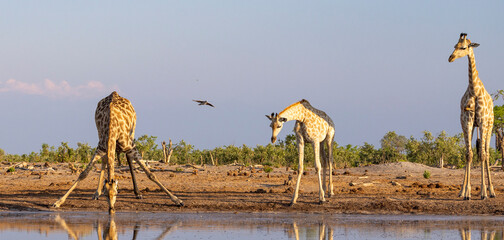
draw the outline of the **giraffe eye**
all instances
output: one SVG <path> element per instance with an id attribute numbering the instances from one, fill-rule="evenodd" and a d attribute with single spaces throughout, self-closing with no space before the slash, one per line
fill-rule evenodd
<path id="1" fill-rule="evenodd" d="M 463 50 L 468 49 L 466 47 L 462 47 L 459 49 Z"/>

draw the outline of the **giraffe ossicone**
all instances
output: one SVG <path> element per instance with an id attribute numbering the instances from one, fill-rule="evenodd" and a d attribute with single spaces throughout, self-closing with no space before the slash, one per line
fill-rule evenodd
<path id="1" fill-rule="evenodd" d="M 304 160 L 304 142 L 312 143 L 315 155 L 315 166 L 317 173 L 319 185 L 319 203 L 325 202 L 325 192 L 328 192 L 329 197 L 334 195 L 332 179 L 332 166 L 333 162 L 332 149 L 332 144 L 335 132 L 334 128 L 334 124 L 330 117 L 324 112 L 313 107 L 307 100 L 304 99 L 291 105 L 278 114 L 265 115 L 271 122 L 272 133 L 271 142 L 275 143 L 278 135 L 282 128 L 284 123 L 292 120 L 296 120 L 295 128 L 299 157 L 298 173 L 295 191 L 291 202 L 291 206 L 297 202 L 301 178 L 303 174 L 304 168 L 303 164 Z M 326 178 L 327 174 L 329 179 L 326 185 Z M 328 153 L 326 156 L 324 148 Z"/>

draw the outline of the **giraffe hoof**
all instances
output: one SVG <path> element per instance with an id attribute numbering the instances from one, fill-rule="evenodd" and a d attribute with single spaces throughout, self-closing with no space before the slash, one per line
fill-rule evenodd
<path id="1" fill-rule="evenodd" d="M 464 197 L 463 200 L 470 200 L 470 197 Z"/>
<path id="2" fill-rule="evenodd" d="M 487 200 L 487 196 L 483 196 L 482 195 L 481 200 Z"/>
<path id="3" fill-rule="evenodd" d="M 496 198 L 496 196 L 497 195 L 494 194 L 490 195 L 490 198 Z"/>
<path id="4" fill-rule="evenodd" d="M 183 201 L 182 203 L 181 201 L 178 205 L 180 206 L 178 207 L 183 207 L 184 205 Z"/>
<path id="5" fill-rule="evenodd" d="M 323 201 L 319 201 L 319 205 L 323 205 L 328 201 L 325 200 L 321 200 Z"/>
<path id="6" fill-rule="evenodd" d="M 289 207 L 293 207 L 295 204 L 295 202 L 291 202 L 289 205 Z"/>
<path id="7" fill-rule="evenodd" d="M 143 198 L 142 195 L 136 195 L 136 199 L 142 199 Z"/>

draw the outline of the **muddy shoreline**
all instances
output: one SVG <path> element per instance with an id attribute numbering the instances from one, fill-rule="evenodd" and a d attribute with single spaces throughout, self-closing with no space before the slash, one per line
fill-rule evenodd
<path id="1" fill-rule="evenodd" d="M 161 163 L 151 162 L 150 167 L 153 172 L 167 188 L 184 201 L 185 207 L 179 207 L 173 204 L 165 193 L 149 180 L 143 172 L 137 170 L 138 184 L 144 199 L 135 199 L 129 171 L 126 167 L 117 167 L 116 175 L 119 180 L 119 193 L 116 206 L 118 212 L 134 212 L 138 211 L 153 212 L 253 212 L 358 214 L 417 214 L 440 215 L 504 215 L 504 172 L 499 169 L 493 169 L 492 176 L 497 197 L 484 200 L 479 198 L 480 172 L 477 168 L 473 170 L 472 183 L 472 200 L 464 201 L 457 197 L 463 177 L 463 169 L 444 169 L 434 168 L 419 164 L 404 162 L 336 170 L 334 175 L 335 195 L 322 205 L 318 204 L 317 177 L 313 168 L 308 168 L 308 174 L 302 177 L 300 194 L 297 205 L 289 207 L 293 186 L 288 183 L 289 176 L 295 176 L 295 171 L 287 168 L 274 168 L 271 173 L 265 173 L 260 166 L 253 167 L 237 166 L 202 166 L 186 165 L 168 166 Z M 50 206 L 65 193 L 78 176 L 69 164 L 59 164 L 29 163 L 17 167 L 15 172 L 6 172 L 12 164 L 4 163 L 0 166 L 3 172 L 0 177 L 3 184 L 0 188 L 0 211 L 91 211 L 106 212 L 108 205 L 105 196 L 96 201 L 91 198 L 96 189 L 98 178 L 97 169 L 93 170 L 68 198 L 66 202 L 57 210 Z M 427 180 L 422 175 L 427 170 L 432 174 Z M 73 164 L 77 169 L 81 169 L 79 164 Z"/>

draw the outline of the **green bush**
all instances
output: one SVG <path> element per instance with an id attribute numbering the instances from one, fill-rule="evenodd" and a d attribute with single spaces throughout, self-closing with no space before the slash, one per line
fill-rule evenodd
<path id="1" fill-rule="evenodd" d="M 273 168 L 272 168 L 268 166 L 264 166 L 264 171 L 265 173 L 269 173 L 273 171 Z"/>
<path id="2" fill-rule="evenodd" d="M 431 173 L 429 171 L 425 170 L 423 174 L 423 176 L 425 179 L 429 179 L 431 175 Z"/>

